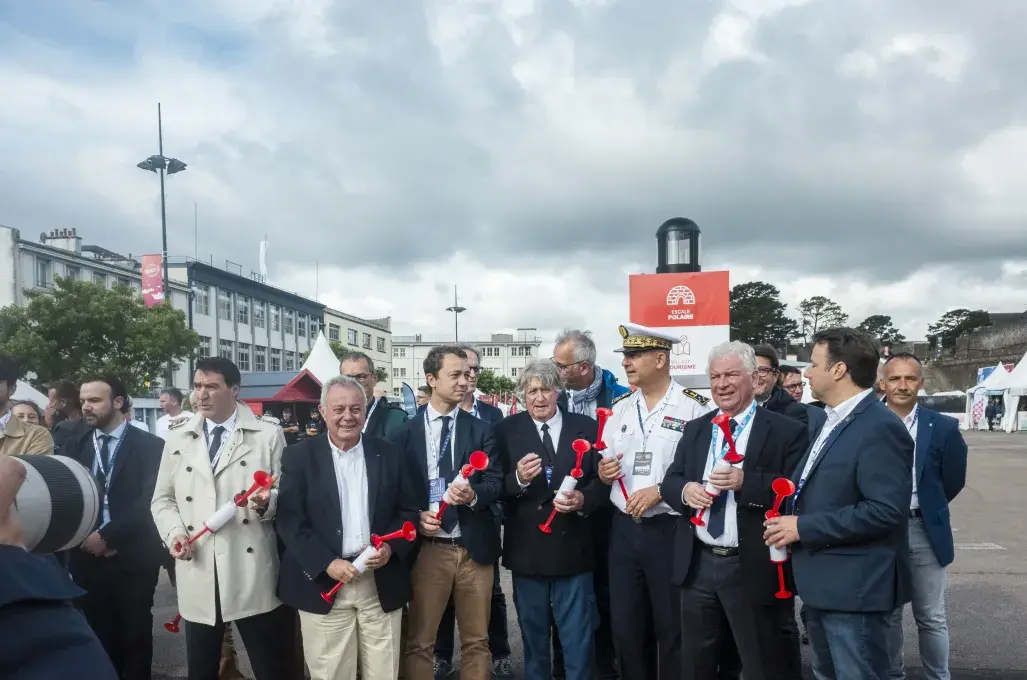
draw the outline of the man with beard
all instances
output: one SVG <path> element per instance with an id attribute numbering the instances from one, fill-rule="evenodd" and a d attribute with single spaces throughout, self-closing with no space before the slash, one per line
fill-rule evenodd
<path id="1" fill-rule="evenodd" d="M 109 656 L 120 677 L 133 680 L 145 680 L 151 677 L 153 597 L 165 553 L 149 510 L 161 458 L 163 442 L 160 438 L 130 426 L 123 409 L 127 394 L 124 384 L 116 377 L 105 376 L 85 381 L 80 390 L 83 419 L 92 429 L 65 443 L 60 454 L 74 459 L 93 472 L 102 501 L 101 512 L 95 529 L 78 548 L 68 551 L 68 567 L 74 581 L 88 593 L 79 600 L 81 609 Z"/>
<path id="2" fill-rule="evenodd" d="M 755 399 L 758 405 L 771 411 L 784 415 L 800 422 L 808 428 L 809 418 L 806 409 L 779 385 L 780 363 L 776 350 L 768 344 L 753 346 L 756 358 L 758 381 L 755 390 Z"/>
<path id="3" fill-rule="evenodd" d="M 340 365 L 340 373 L 354 379 L 363 387 L 367 400 L 367 411 L 363 433 L 371 437 L 394 440 L 409 417 L 401 407 L 390 404 L 386 396 L 375 399 L 374 390 L 378 380 L 373 361 L 368 355 L 360 352 L 354 352 L 347 355 Z"/>

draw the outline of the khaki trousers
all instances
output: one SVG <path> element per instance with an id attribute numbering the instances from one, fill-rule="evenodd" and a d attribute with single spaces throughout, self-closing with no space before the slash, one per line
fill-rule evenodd
<path id="1" fill-rule="evenodd" d="M 304 656 L 312 680 L 356 680 L 358 670 L 362 680 L 396 680 L 401 660 L 400 638 L 402 609 L 387 613 L 382 610 L 377 593 L 373 572 L 367 571 L 358 578 L 348 583 L 339 590 L 331 611 L 324 615 L 300 612 Z"/>
<path id="2" fill-rule="evenodd" d="M 409 621 L 409 635 L 405 656 L 405 680 L 434 680 L 434 646 L 440 621 L 452 594 L 461 644 L 460 680 L 490 680 L 492 675 L 492 661 L 488 643 L 488 630 L 494 573 L 494 565 L 479 565 L 470 558 L 466 548 L 425 541 L 422 545 L 412 572 L 413 599 L 410 606 Z"/>

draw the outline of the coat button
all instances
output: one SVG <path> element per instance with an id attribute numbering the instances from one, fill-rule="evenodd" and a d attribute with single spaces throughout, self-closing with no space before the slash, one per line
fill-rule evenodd
<path id="1" fill-rule="evenodd" d="M 191 525 L 190 525 L 186 527 L 189 532 L 193 531 L 194 527 Z"/>
<path id="2" fill-rule="evenodd" d="M 186 496 L 185 499 L 187 502 L 191 502 L 192 501 L 192 497 L 190 496 Z"/>
<path id="3" fill-rule="evenodd" d="M 251 547 L 247 547 L 246 551 L 247 553 L 251 553 L 253 552 L 253 548 Z"/>
<path id="4" fill-rule="evenodd" d="M 243 518 L 242 523 L 243 524 L 247 524 L 249 523 L 249 519 L 247 518 Z"/>
<path id="5" fill-rule="evenodd" d="M 246 461 L 240 461 L 240 466 L 246 467 Z"/>
<path id="6" fill-rule="evenodd" d="M 191 466 L 187 466 L 186 469 L 187 472 L 192 472 L 192 468 Z"/>

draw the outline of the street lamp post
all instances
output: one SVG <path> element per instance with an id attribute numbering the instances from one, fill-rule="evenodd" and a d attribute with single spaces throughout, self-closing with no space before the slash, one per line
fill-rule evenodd
<path id="1" fill-rule="evenodd" d="M 668 220 L 660 226 L 656 233 L 658 244 L 658 256 L 657 273 L 668 273 L 697 272 L 701 271 L 699 260 L 700 240 L 700 229 L 694 221 L 688 218 L 676 217 Z"/>
<path id="2" fill-rule="evenodd" d="M 445 310 L 454 313 L 455 335 L 455 342 L 459 341 L 458 332 L 459 334 L 458 318 L 459 314 L 467 310 L 465 309 L 467 308 L 459 306 L 457 294 L 457 286 L 454 286 L 454 305 Z"/>
<path id="3" fill-rule="evenodd" d="M 165 302 L 170 302 L 166 208 L 165 187 L 165 175 L 171 175 L 185 170 L 187 165 L 178 159 L 165 157 L 163 153 L 163 142 L 161 104 L 158 102 L 158 141 L 159 145 L 158 154 L 149 157 L 136 165 L 141 169 L 159 174 L 160 181 L 161 214 L 162 236 L 162 254 L 163 276 L 162 290 Z M 167 385 L 171 385 L 173 381 L 172 362 L 169 358 L 167 370 Z"/>

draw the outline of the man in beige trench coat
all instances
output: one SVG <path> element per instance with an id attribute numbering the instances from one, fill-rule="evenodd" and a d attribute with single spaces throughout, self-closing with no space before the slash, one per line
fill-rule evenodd
<path id="1" fill-rule="evenodd" d="M 176 561 L 176 585 L 185 634 L 189 680 L 217 680 L 225 623 L 232 621 L 247 651 L 255 680 L 290 680 L 303 675 L 296 658 L 295 615 L 274 596 L 278 573 L 277 540 L 272 524 L 276 508 L 277 490 L 257 492 L 246 507 L 236 508 L 230 520 L 215 533 L 207 533 L 190 545 L 187 539 L 203 529 L 205 521 L 240 492 L 250 488 L 257 470 L 279 475 L 284 437 L 275 419 L 257 418 L 238 398 L 240 374 L 234 363 L 218 356 L 198 360 L 194 377 L 195 416 L 174 426 L 166 442 L 151 508 L 160 535 Z"/>

